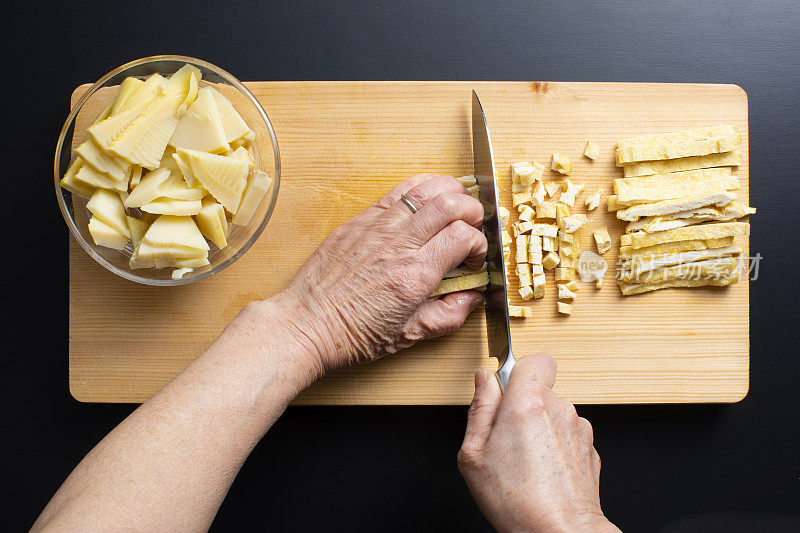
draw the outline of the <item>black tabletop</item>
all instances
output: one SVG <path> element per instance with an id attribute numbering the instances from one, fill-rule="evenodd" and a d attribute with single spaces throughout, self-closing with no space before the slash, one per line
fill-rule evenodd
<path id="1" fill-rule="evenodd" d="M 603 460 L 601 495 L 607 515 L 626 531 L 787 529 L 800 511 L 799 355 L 797 202 L 800 198 L 799 82 L 800 78 L 800 5 L 796 2 L 596 1 L 592 2 L 378 1 L 194 2 L 68 2 L 53 3 L 14 1 L 4 7 L 4 96 L 3 262 L 7 287 L 3 317 L 5 332 L 3 466 L 6 489 L 3 521 L 15 530 L 27 528 L 72 468 L 97 441 L 134 408 L 128 405 L 83 405 L 70 397 L 67 387 L 67 231 L 53 198 L 52 154 L 72 89 L 131 59 L 159 53 L 180 53 L 210 60 L 244 80 L 527 80 L 712 82 L 741 84 L 750 97 L 750 195 L 759 212 L 752 219 L 752 251 L 763 254 L 759 278 L 751 283 L 751 383 L 749 396 L 734 405 L 581 407 L 578 411 L 595 425 L 596 446 Z M 291 408 L 269 433 L 244 466 L 213 526 L 220 531 L 247 524 L 278 530 L 440 530 L 483 531 L 489 529 L 461 481 L 454 462 L 467 415 L 464 407 Z"/>

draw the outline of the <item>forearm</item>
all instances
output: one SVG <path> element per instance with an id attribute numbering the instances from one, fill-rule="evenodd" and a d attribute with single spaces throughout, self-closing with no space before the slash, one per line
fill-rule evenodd
<path id="1" fill-rule="evenodd" d="M 289 322 L 287 310 L 274 300 L 248 305 L 226 329 L 212 346 L 163 389 L 134 412 L 95 447 L 74 470 L 41 515 L 33 529 L 51 526 L 72 530 L 115 527 L 156 530 L 173 529 L 190 530 L 207 528 L 246 457 L 292 399 L 318 376 L 321 367 L 315 349 L 294 332 L 296 325 Z"/>

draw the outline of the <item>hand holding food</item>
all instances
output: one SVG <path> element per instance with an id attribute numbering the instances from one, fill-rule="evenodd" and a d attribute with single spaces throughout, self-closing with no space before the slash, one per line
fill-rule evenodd
<path id="1" fill-rule="evenodd" d="M 458 329 L 471 311 L 482 303 L 483 297 L 479 291 L 469 290 L 448 294 L 439 299 L 429 300 L 444 276 L 463 263 L 465 269 L 476 271 L 483 267 L 488 244 L 480 228 L 483 218 L 483 208 L 454 177 L 425 174 L 412 177 L 401 183 L 375 204 L 334 230 L 307 261 L 286 290 L 278 298 L 288 303 L 297 322 L 296 328 L 306 336 L 319 352 L 324 370 L 362 361 L 372 360 L 409 346 L 420 340 L 446 334 Z M 402 193 L 419 208 L 415 214 L 400 200 Z"/>

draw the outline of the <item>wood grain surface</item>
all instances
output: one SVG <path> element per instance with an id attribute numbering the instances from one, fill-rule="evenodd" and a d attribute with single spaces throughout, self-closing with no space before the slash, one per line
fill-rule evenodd
<path id="1" fill-rule="evenodd" d="M 208 280 L 175 288 L 148 287 L 122 280 L 99 266 L 69 236 L 69 387 L 75 399 L 93 402 L 139 402 L 148 398 L 204 350 L 245 303 L 280 292 L 310 253 L 334 227 L 364 208 L 405 177 L 422 171 L 458 175 L 472 173 L 470 117 L 471 89 L 478 91 L 488 120 L 504 202 L 510 208 L 510 162 L 533 159 L 549 166 L 551 152 L 560 151 L 573 160 L 572 180 L 609 193 L 612 179 L 623 176 L 612 160 L 617 138 L 719 124 L 736 124 L 743 134 L 743 163 L 734 172 L 741 182 L 740 200 L 748 201 L 748 110 L 746 93 L 732 85 L 523 82 L 257 82 L 248 84 L 269 115 L 277 132 L 283 164 L 282 181 L 277 207 L 268 226 L 253 248 L 232 266 Z M 512 341 L 515 353 L 549 352 L 558 360 L 557 392 L 575 403 L 642 403 L 735 402 L 746 396 L 749 380 L 749 279 L 729 288 L 676 289 L 623 298 L 614 280 L 618 239 L 625 226 L 605 210 L 604 204 L 590 215 L 589 230 L 581 233 L 582 248 L 593 247 L 590 231 L 606 224 L 616 245 L 605 256 L 610 266 L 602 291 L 582 282 L 571 318 L 555 312 L 555 284 L 549 271 L 547 297 L 530 303 L 536 317 L 512 322 Z M 488 358 L 483 313 L 479 310 L 453 335 L 423 343 L 373 364 L 344 369 L 319 381 L 296 400 L 297 404 L 467 404 L 473 393 L 472 375 L 477 368 L 496 369 L 496 360 Z M 582 156 L 587 139 L 601 146 L 601 158 L 593 162 Z M 749 256 L 748 237 L 737 237 L 737 242 Z M 84 129 L 91 117 L 85 116 L 77 126 Z"/>

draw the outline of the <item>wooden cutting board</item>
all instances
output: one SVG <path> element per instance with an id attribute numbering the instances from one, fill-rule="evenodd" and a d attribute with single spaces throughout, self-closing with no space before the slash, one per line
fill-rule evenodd
<path id="1" fill-rule="evenodd" d="M 477 89 L 488 120 L 504 202 L 510 207 L 510 162 L 533 159 L 549 166 L 552 151 L 561 151 L 573 160 L 572 180 L 610 192 L 612 179 L 623 175 L 613 162 L 613 147 L 618 138 L 718 124 L 734 124 L 742 131 L 744 162 L 736 170 L 744 203 L 748 200 L 748 107 L 746 93 L 734 85 L 518 82 L 259 82 L 247 84 L 269 114 L 277 133 L 284 166 L 277 208 L 261 238 L 241 260 L 211 279 L 181 287 L 161 288 L 138 285 L 114 276 L 97 264 L 69 237 L 69 386 L 75 399 L 93 402 L 140 402 L 148 398 L 203 351 L 247 301 L 271 296 L 285 286 L 311 252 L 332 229 L 370 204 L 408 175 L 425 172 L 459 175 L 472 173 L 470 118 L 471 90 Z M 613 279 L 622 224 L 602 206 L 590 215 L 589 231 L 583 232 L 582 247 L 593 247 L 590 230 L 607 225 L 616 245 L 605 255 L 610 267 L 602 291 L 582 283 L 572 317 L 558 316 L 551 272 L 545 299 L 532 302 L 535 318 L 513 321 L 512 338 L 515 353 L 550 352 L 558 361 L 557 393 L 576 403 L 736 402 L 746 395 L 749 381 L 749 279 L 726 289 L 677 289 L 623 298 Z M 496 360 L 488 358 L 483 313 L 480 309 L 453 335 L 423 343 L 373 364 L 344 369 L 318 382 L 295 401 L 299 404 L 468 404 L 472 395 L 474 370 L 496 368 Z M 601 146 L 602 157 L 593 163 L 582 155 L 587 139 Z M 748 238 L 736 238 L 749 256 Z M 73 96 L 73 102 L 86 89 L 84 85 Z"/>

